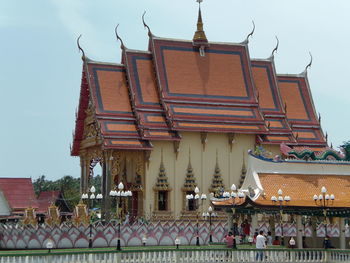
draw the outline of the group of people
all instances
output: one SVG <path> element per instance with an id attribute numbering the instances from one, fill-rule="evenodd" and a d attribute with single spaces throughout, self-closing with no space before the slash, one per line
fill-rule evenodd
<path id="1" fill-rule="evenodd" d="M 256 232 L 255 233 L 253 237 L 251 236 L 244 236 L 238 235 L 240 236 L 235 235 L 233 231 L 230 231 L 226 237 L 225 238 L 226 243 L 229 248 L 236 248 L 237 242 L 242 243 L 248 243 L 252 245 L 255 244 L 257 248 L 260 248 L 259 242 L 261 242 L 263 236 L 264 242 L 266 246 L 272 246 L 272 245 L 276 246 L 280 245 L 280 241 L 278 236 L 277 238 L 277 235 L 273 241 L 272 235 L 270 231 L 267 234 L 267 236 L 265 236 L 263 231 L 260 231 L 260 233 Z"/>
<path id="2" fill-rule="evenodd" d="M 249 236 L 248 239 L 248 243 L 253 244 L 255 244 L 257 250 L 258 249 L 256 256 L 256 260 L 258 260 L 262 261 L 264 255 L 263 250 L 269 246 L 273 246 L 274 245 L 276 246 L 281 245 L 278 237 L 275 237 L 275 240 L 273 240 L 272 235 L 270 231 L 267 233 L 267 236 L 264 235 L 264 231 L 261 230 L 259 233 L 255 231 L 254 237 Z M 228 248 L 236 249 L 237 248 L 237 244 L 236 239 L 231 230 L 225 238 L 226 243 Z M 296 243 L 293 237 L 289 240 L 289 247 L 291 248 L 295 248 Z"/>

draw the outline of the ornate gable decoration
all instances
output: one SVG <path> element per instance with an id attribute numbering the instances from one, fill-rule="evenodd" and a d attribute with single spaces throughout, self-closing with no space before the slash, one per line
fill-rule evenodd
<path id="1" fill-rule="evenodd" d="M 86 117 L 84 123 L 84 127 L 83 140 L 81 146 L 83 148 L 85 148 L 101 144 L 102 140 L 101 139 L 101 135 L 100 128 L 97 121 L 95 120 L 94 111 L 94 107 L 91 102 L 90 102 L 88 107 L 86 111 Z"/>
<path id="2" fill-rule="evenodd" d="M 195 187 L 197 186 L 193 171 L 193 169 L 191 163 L 191 152 L 189 148 L 189 161 L 186 175 L 184 185 L 182 189 L 185 192 L 189 192 L 194 191 Z"/>
<path id="3" fill-rule="evenodd" d="M 243 159 L 241 171 L 240 181 L 239 184 L 239 189 L 242 186 L 246 176 L 247 171 L 245 162 L 244 151 L 243 154 Z"/>
<path id="4" fill-rule="evenodd" d="M 219 167 L 218 160 L 218 150 L 216 150 L 216 160 L 215 171 L 213 175 L 211 187 L 209 188 L 209 192 L 212 193 L 218 193 L 222 191 L 224 191 L 225 187 L 223 183 L 223 180 L 221 175 L 221 171 Z"/>
<path id="5" fill-rule="evenodd" d="M 163 149 L 161 149 L 161 161 L 159 170 L 159 174 L 157 178 L 157 181 L 154 187 L 154 190 L 157 191 L 171 191 L 171 189 L 169 186 L 168 178 L 167 178 L 163 161 Z"/>

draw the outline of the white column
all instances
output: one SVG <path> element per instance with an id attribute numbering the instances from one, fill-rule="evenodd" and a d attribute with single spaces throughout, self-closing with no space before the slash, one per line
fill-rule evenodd
<path id="1" fill-rule="evenodd" d="M 303 247 L 303 231 L 304 231 L 302 223 L 302 217 L 301 215 L 297 215 L 296 220 L 297 218 L 297 245 L 299 249 L 302 249 Z"/>
<path id="2" fill-rule="evenodd" d="M 346 249 L 346 245 L 345 230 L 345 218 L 340 218 L 339 222 L 341 223 L 339 224 L 340 230 L 340 249 Z"/>
<path id="3" fill-rule="evenodd" d="M 252 218 L 251 227 L 252 225 L 252 231 L 251 235 L 255 235 L 254 234 L 256 230 L 257 228 L 258 230 L 258 214 L 253 214 L 251 218 Z"/>
<path id="4" fill-rule="evenodd" d="M 233 212 L 232 211 L 228 213 L 228 231 L 232 231 L 231 230 L 233 226 Z"/>

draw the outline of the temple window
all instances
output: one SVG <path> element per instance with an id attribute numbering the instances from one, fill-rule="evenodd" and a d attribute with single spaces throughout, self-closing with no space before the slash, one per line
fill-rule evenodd
<path id="1" fill-rule="evenodd" d="M 161 151 L 161 161 L 160 165 L 159 172 L 155 186 L 153 188 L 155 196 L 155 211 L 169 211 L 170 209 L 170 203 L 169 201 L 171 188 L 170 188 L 167 176 L 166 175 L 165 169 L 163 161 L 163 151 Z"/>
<path id="2" fill-rule="evenodd" d="M 187 210 L 190 211 L 195 211 L 196 209 L 196 200 L 194 199 L 188 199 L 187 202 L 188 202 L 187 205 Z M 195 196 L 195 193 L 192 191 L 189 191 L 185 194 L 189 195 L 193 194 L 191 195 Z"/>
<path id="3" fill-rule="evenodd" d="M 169 209 L 167 209 L 168 195 L 168 191 L 159 191 L 158 194 L 158 210 L 161 211 L 165 211 Z"/>

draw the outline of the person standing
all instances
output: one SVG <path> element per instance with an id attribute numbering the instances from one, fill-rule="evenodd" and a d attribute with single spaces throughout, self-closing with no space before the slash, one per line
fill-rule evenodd
<path id="1" fill-rule="evenodd" d="M 273 242 L 272 234 L 271 231 L 269 231 L 267 237 L 267 246 L 272 246 Z"/>
<path id="2" fill-rule="evenodd" d="M 264 256 L 264 252 L 261 250 L 266 248 L 266 239 L 264 235 L 263 236 L 263 231 L 261 230 L 256 238 L 256 248 L 260 250 L 258 252 L 257 250 L 256 259 L 258 261 L 262 261 Z"/>
<path id="3" fill-rule="evenodd" d="M 226 237 L 225 238 L 226 243 L 228 248 L 233 248 L 234 246 L 234 237 L 231 231 L 230 231 Z"/>

